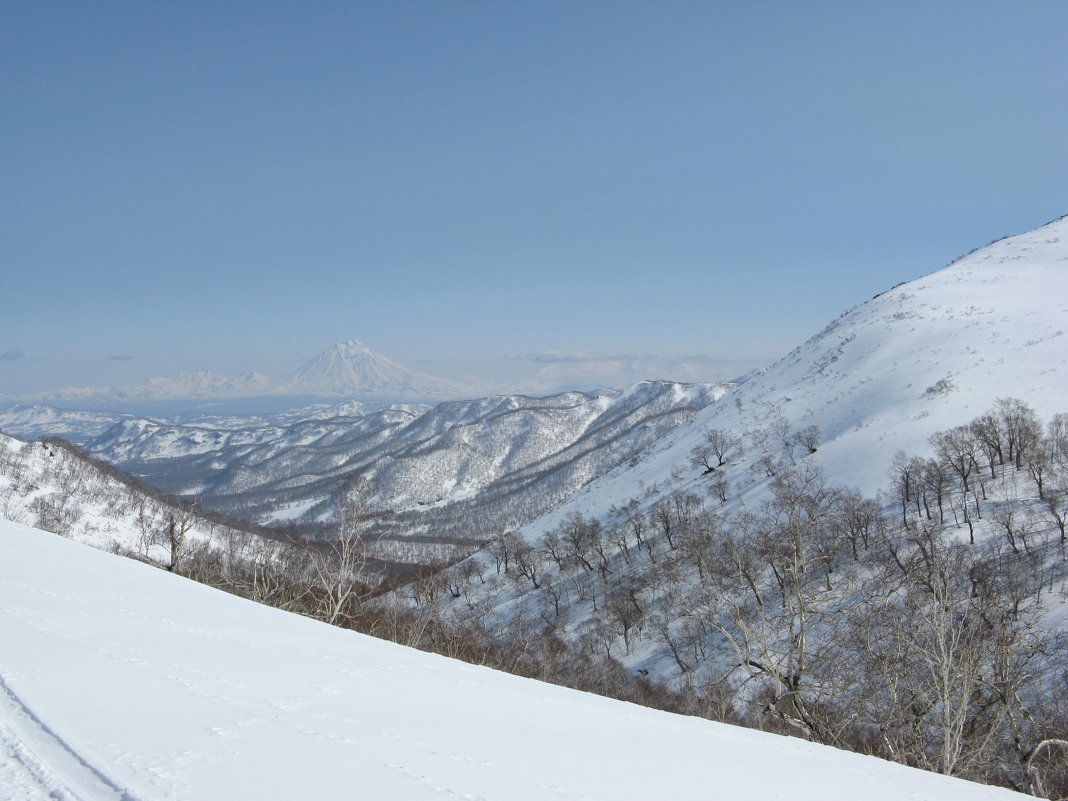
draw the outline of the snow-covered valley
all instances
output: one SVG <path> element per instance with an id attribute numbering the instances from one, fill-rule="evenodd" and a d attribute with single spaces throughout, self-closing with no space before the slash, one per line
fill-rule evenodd
<path id="1" fill-rule="evenodd" d="M 420 535 L 440 540 L 484 541 L 498 531 L 527 522 L 596 477 L 634 457 L 676 426 L 728 392 L 730 384 L 678 384 L 670 382 L 643 382 L 621 391 L 573 392 L 541 398 L 506 396 L 443 403 L 429 409 L 394 406 L 367 414 L 325 417 L 266 427 L 221 428 L 205 422 L 183 425 L 140 419 L 122 420 L 85 445 L 91 452 L 167 492 L 200 498 L 205 505 L 230 515 L 265 522 L 330 520 L 334 512 L 332 499 L 342 478 L 357 474 L 375 483 L 379 506 L 392 514 L 380 531 L 398 539 Z"/>

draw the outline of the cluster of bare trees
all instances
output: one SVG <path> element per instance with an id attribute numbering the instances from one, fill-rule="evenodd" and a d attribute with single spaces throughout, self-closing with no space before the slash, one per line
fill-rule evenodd
<path id="1" fill-rule="evenodd" d="M 951 517 L 954 527 L 966 526 L 973 544 L 976 525 L 987 513 L 1015 553 L 1029 550 L 1028 535 L 1051 524 L 1057 527 L 1062 553 L 1066 546 L 1065 522 L 1068 517 L 1068 414 L 1056 414 L 1044 430 L 1035 412 L 1019 399 L 1003 398 L 988 412 L 963 425 L 933 435 L 930 440 L 934 455 L 928 458 L 912 457 L 899 452 L 893 461 L 890 495 L 896 499 L 903 525 L 909 525 L 910 507 L 918 517 L 945 525 Z M 988 488 L 1000 479 L 1012 478 L 1007 498 L 988 504 Z M 1020 504 L 1020 479 L 1033 485 L 1038 503 Z"/>
<path id="2" fill-rule="evenodd" d="M 1058 414 L 1044 430 L 1033 411 L 1018 399 L 1004 399 L 974 422 L 931 436 L 931 457 L 895 457 L 889 490 L 879 499 L 827 485 L 821 472 L 801 457 L 816 450 L 817 430 L 800 437 L 786 423 L 753 442 L 759 452 L 775 457 L 765 501 L 755 508 L 732 508 L 685 491 L 616 509 L 607 523 L 575 514 L 531 543 L 510 533 L 493 541 L 491 570 L 512 580 L 533 601 L 522 608 L 553 630 L 568 631 L 608 658 L 662 653 L 704 708 L 720 716 L 890 758 L 910 765 L 1040 793 L 1054 790 L 1068 711 L 1048 702 L 1052 685 L 1068 680 L 1063 636 L 1043 625 L 1044 603 L 1061 601 L 1066 571 L 1063 536 L 1068 497 L 1068 416 Z M 710 431 L 707 442 L 694 450 L 693 465 L 718 478 L 742 447 L 741 439 Z"/>

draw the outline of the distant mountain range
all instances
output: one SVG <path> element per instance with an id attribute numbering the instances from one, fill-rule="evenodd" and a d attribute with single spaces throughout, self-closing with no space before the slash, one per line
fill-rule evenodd
<path id="1" fill-rule="evenodd" d="M 681 384 L 670 382 L 641 382 L 625 389 L 585 393 L 573 392 L 540 398 L 516 395 L 440 403 L 432 408 L 397 404 L 375 411 L 337 407 L 317 411 L 306 418 L 237 427 L 226 421 L 176 422 L 126 416 L 85 444 L 86 450 L 172 494 L 198 496 L 206 507 L 242 518 L 263 522 L 322 521 L 333 513 L 332 498 L 340 481 L 355 474 L 372 480 L 379 489 L 378 503 L 394 515 L 385 529 L 463 538 L 476 530 L 478 539 L 488 538 L 484 526 L 511 527 L 528 521 L 594 478 L 622 464 L 729 391 L 731 384 Z"/>
<path id="2" fill-rule="evenodd" d="M 24 403 L 40 403 L 87 407 L 181 400 L 203 400 L 276 396 L 297 396 L 315 398 L 356 398 L 367 401 L 411 402 L 436 401 L 478 396 L 480 389 L 471 385 L 419 373 L 395 362 L 355 339 L 330 346 L 287 378 L 276 381 L 252 369 L 236 378 L 205 371 L 153 378 L 142 384 L 118 388 L 68 388 L 55 391 L 22 396 L 12 399 Z"/>

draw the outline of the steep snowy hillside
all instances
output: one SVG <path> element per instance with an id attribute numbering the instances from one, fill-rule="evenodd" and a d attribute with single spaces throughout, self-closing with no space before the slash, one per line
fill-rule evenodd
<path id="1" fill-rule="evenodd" d="M 640 496 L 654 483 L 661 494 L 682 488 L 701 490 L 709 482 L 688 464 L 692 450 L 711 428 L 743 436 L 764 430 L 773 441 L 785 421 L 791 434 L 811 425 L 819 428 L 818 449 L 811 460 L 824 468 L 830 483 L 852 486 L 872 495 L 886 484 L 888 467 L 895 452 L 926 453 L 931 433 L 965 423 L 990 408 L 998 397 L 1012 396 L 1028 402 L 1044 420 L 1068 407 L 1068 218 L 1062 218 L 1031 232 L 997 241 L 928 276 L 898 286 L 849 311 L 778 362 L 740 385 L 726 402 L 713 404 L 667 436 L 635 466 L 623 467 L 593 483 L 526 529 L 532 535 L 551 529 L 573 511 L 597 515 Z M 727 474 L 734 494 L 761 486 L 750 470 L 763 455 L 761 445 L 747 436 L 745 457 L 737 458 Z"/>
<path id="2" fill-rule="evenodd" d="M 544 398 L 505 396 L 443 403 L 417 416 L 395 408 L 358 418 L 335 418 L 266 429 L 226 430 L 167 425 L 144 420 L 123 421 L 86 446 L 92 452 L 170 493 L 200 495 L 205 503 L 225 513 L 259 519 L 319 519 L 332 513 L 331 498 L 340 477 L 358 473 L 376 482 L 381 506 L 403 515 L 385 524 L 398 532 L 484 539 L 539 514 L 595 477 L 635 456 L 644 448 L 727 392 L 730 385 L 643 382 L 623 391 L 603 391 L 596 394 L 570 393 Z M 470 521 L 476 516 L 483 528 L 472 530 Z"/>
<path id="3" fill-rule="evenodd" d="M 359 798 L 612 799 L 788 798 L 797 801 L 926 799 L 944 801 L 1021 798 L 1015 794 L 795 740 L 646 709 L 465 665 L 279 612 L 25 526 L 0 523 L 0 796 L 28 801 L 51 799 L 231 799 Z"/>
<path id="4" fill-rule="evenodd" d="M 769 721 L 828 744 L 870 743 L 886 756 L 961 774 L 994 778 L 1018 769 L 1045 727 L 1062 732 L 1061 713 L 1047 703 L 1068 656 L 1055 645 L 1068 628 L 1068 414 L 1068 341 L 1068 295 L 1056 291 L 1068 278 L 1068 219 L 1043 228 L 981 249 L 940 272 L 895 288 L 848 312 L 788 356 L 696 414 L 638 457 L 590 483 L 552 510 L 447 571 L 438 588 L 410 591 L 457 621 L 518 626 L 530 640 L 546 632 L 576 648 L 597 648 L 622 664 L 682 687 L 759 726 Z M 972 642 L 968 660 L 957 651 L 936 666 L 930 658 L 946 641 Z M 963 689 L 1013 685 L 1011 706 Z M 1029 668 L 1007 677 L 997 648 L 1009 648 Z M 964 694 L 953 700 L 924 678 L 940 671 Z M 950 733 L 933 712 L 957 705 L 962 728 Z M 1022 736 L 1018 722 L 1051 715 Z M 935 451 L 930 435 L 955 429 Z"/>
<path id="5" fill-rule="evenodd" d="M 114 471 L 102 463 L 95 463 L 71 446 L 52 441 L 28 443 L 0 434 L 0 518 L 33 525 L 97 548 L 119 552 L 175 569 L 179 562 L 191 560 L 195 553 L 213 551 L 222 564 L 233 566 L 247 559 L 286 547 L 264 538 L 251 526 L 204 515 L 199 509 L 176 503 Z"/>

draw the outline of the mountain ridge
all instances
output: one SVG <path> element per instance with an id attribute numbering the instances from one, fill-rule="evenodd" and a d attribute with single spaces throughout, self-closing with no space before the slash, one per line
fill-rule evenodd
<path id="1" fill-rule="evenodd" d="M 1068 282 L 1068 219 L 1067 215 L 1026 233 L 1000 239 L 974 250 L 944 268 L 897 285 L 849 309 L 782 358 L 738 384 L 729 402 L 712 405 L 666 436 L 628 478 L 626 468 L 617 469 L 582 490 L 543 521 L 530 524 L 539 532 L 558 523 L 568 512 L 607 508 L 642 493 L 641 485 L 658 481 L 665 492 L 694 483 L 691 470 L 681 482 L 666 477 L 688 464 L 690 453 L 709 428 L 745 434 L 770 427 L 778 415 L 796 429 L 815 424 L 820 430 L 819 450 L 812 458 L 827 470 L 829 479 L 873 494 L 883 486 L 894 451 L 923 451 L 932 432 L 960 424 L 990 408 L 998 397 L 1021 396 L 1045 419 L 1062 410 L 1068 393 L 1068 296 L 1048 291 Z"/>

